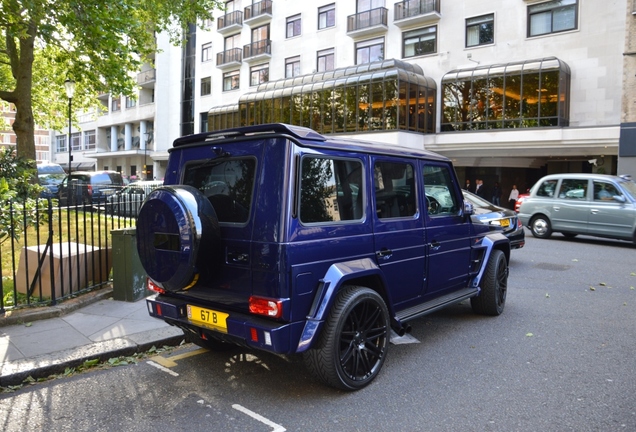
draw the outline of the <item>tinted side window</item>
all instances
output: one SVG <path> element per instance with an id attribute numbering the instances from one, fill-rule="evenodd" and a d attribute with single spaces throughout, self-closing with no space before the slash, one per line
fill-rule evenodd
<path id="1" fill-rule="evenodd" d="M 588 179 L 564 179 L 562 181 L 558 196 L 563 199 L 584 200 L 587 198 Z"/>
<path id="2" fill-rule="evenodd" d="M 207 162 L 197 165 L 188 166 L 183 180 L 183 184 L 192 186 L 200 190 L 211 202 L 217 215 L 219 222 L 240 223 L 246 223 L 249 217 L 255 176 L 256 162 L 253 158 L 244 158 L 242 159 L 225 159 L 217 161 Z"/>
<path id="3" fill-rule="evenodd" d="M 459 210 L 459 201 L 455 193 L 451 174 L 447 166 L 425 165 L 423 169 L 424 184 L 428 213 L 431 217 L 446 216 L 454 216 L 458 214 Z"/>
<path id="4" fill-rule="evenodd" d="M 545 180 L 539 187 L 537 191 L 536 196 L 545 197 L 554 197 L 554 193 L 556 188 L 557 182 L 557 180 Z"/>
<path id="5" fill-rule="evenodd" d="M 299 216 L 302 223 L 336 222 L 361 219 L 363 215 L 363 202 L 362 163 L 357 160 L 342 160 L 320 157 L 306 156 L 301 161 L 300 203 Z"/>
<path id="6" fill-rule="evenodd" d="M 378 162 L 374 168 L 374 187 L 375 193 L 376 211 L 379 218 L 407 217 L 412 216 L 416 213 L 415 197 L 414 172 L 413 165 L 402 163 Z"/>

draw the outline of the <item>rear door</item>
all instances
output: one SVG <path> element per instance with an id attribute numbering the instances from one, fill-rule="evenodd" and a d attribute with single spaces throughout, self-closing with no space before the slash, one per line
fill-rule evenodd
<path id="1" fill-rule="evenodd" d="M 552 228 L 557 231 L 562 231 L 583 234 L 588 232 L 588 217 L 590 204 L 588 190 L 589 192 L 589 180 L 585 178 L 578 178 L 572 179 L 562 179 L 558 191 L 557 198 L 554 203 L 552 209 Z"/>
<path id="2" fill-rule="evenodd" d="M 376 259 L 385 276 L 393 303 L 398 307 L 422 295 L 426 271 L 425 264 L 425 241 L 422 216 L 419 210 L 415 183 L 417 172 L 416 161 L 377 156 L 372 158 L 373 176 L 374 239 Z"/>
<path id="3" fill-rule="evenodd" d="M 427 299 L 438 296 L 446 292 L 450 292 L 467 286 L 470 267 L 471 235 L 471 218 L 463 215 L 461 192 L 459 186 L 456 182 L 452 166 L 443 162 L 421 162 L 421 176 L 424 186 L 423 207 L 425 211 L 426 235 L 426 250 L 428 254 L 428 260 L 426 278 L 426 295 Z"/>

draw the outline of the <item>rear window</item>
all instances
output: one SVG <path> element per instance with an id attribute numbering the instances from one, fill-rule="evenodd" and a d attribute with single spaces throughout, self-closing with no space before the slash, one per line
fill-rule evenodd
<path id="1" fill-rule="evenodd" d="M 186 168 L 183 184 L 195 187 L 209 199 L 215 209 L 219 222 L 234 223 L 247 223 L 252 203 L 256 165 L 256 160 L 252 158 L 240 158 L 238 159 L 226 159 L 209 161 L 199 164 L 191 164 Z"/>

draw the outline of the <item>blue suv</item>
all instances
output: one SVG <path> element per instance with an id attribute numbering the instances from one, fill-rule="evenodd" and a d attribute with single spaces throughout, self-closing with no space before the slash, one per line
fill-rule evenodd
<path id="1" fill-rule="evenodd" d="M 506 299 L 510 243 L 503 234 L 471 220 L 472 204 L 464 201 L 451 161 L 428 151 L 392 148 L 380 144 L 323 136 L 309 129 L 281 124 L 270 124 L 192 135 L 177 139 L 170 152 L 164 185 L 151 192 L 141 206 L 137 221 L 137 249 L 148 278 L 148 287 L 159 294 L 147 300 L 150 314 L 182 329 L 191 342 L 215 350 L 232 343 L 285 355 L 302 354 L 309 370 L 326 384 L 349 391 L 365 387 L 378 375 L 388 353 L 391 334 L 403 335 L 410 330 L 409 321 L 469 298 L 474 312 L 487 315 L 501 315 Z"/>

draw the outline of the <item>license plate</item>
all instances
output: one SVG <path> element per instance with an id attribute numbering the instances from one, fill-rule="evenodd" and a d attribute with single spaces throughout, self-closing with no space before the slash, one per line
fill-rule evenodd
<path id="1" fill-rule="evenodd" d="M 188 320 L 194 324 L 222 332 L 227 334 L 227 326 L 226 319 L 228 318 L 229 314 L 216 311 L 191 305 L 187 305 L 187 312 Z"/>
<path id="2" fill-rule="evenodd" d="M 510 226 L 510 220 L 508 219 L 501 219 L 500 222 L 501 226 L 505 228 Z"/>

